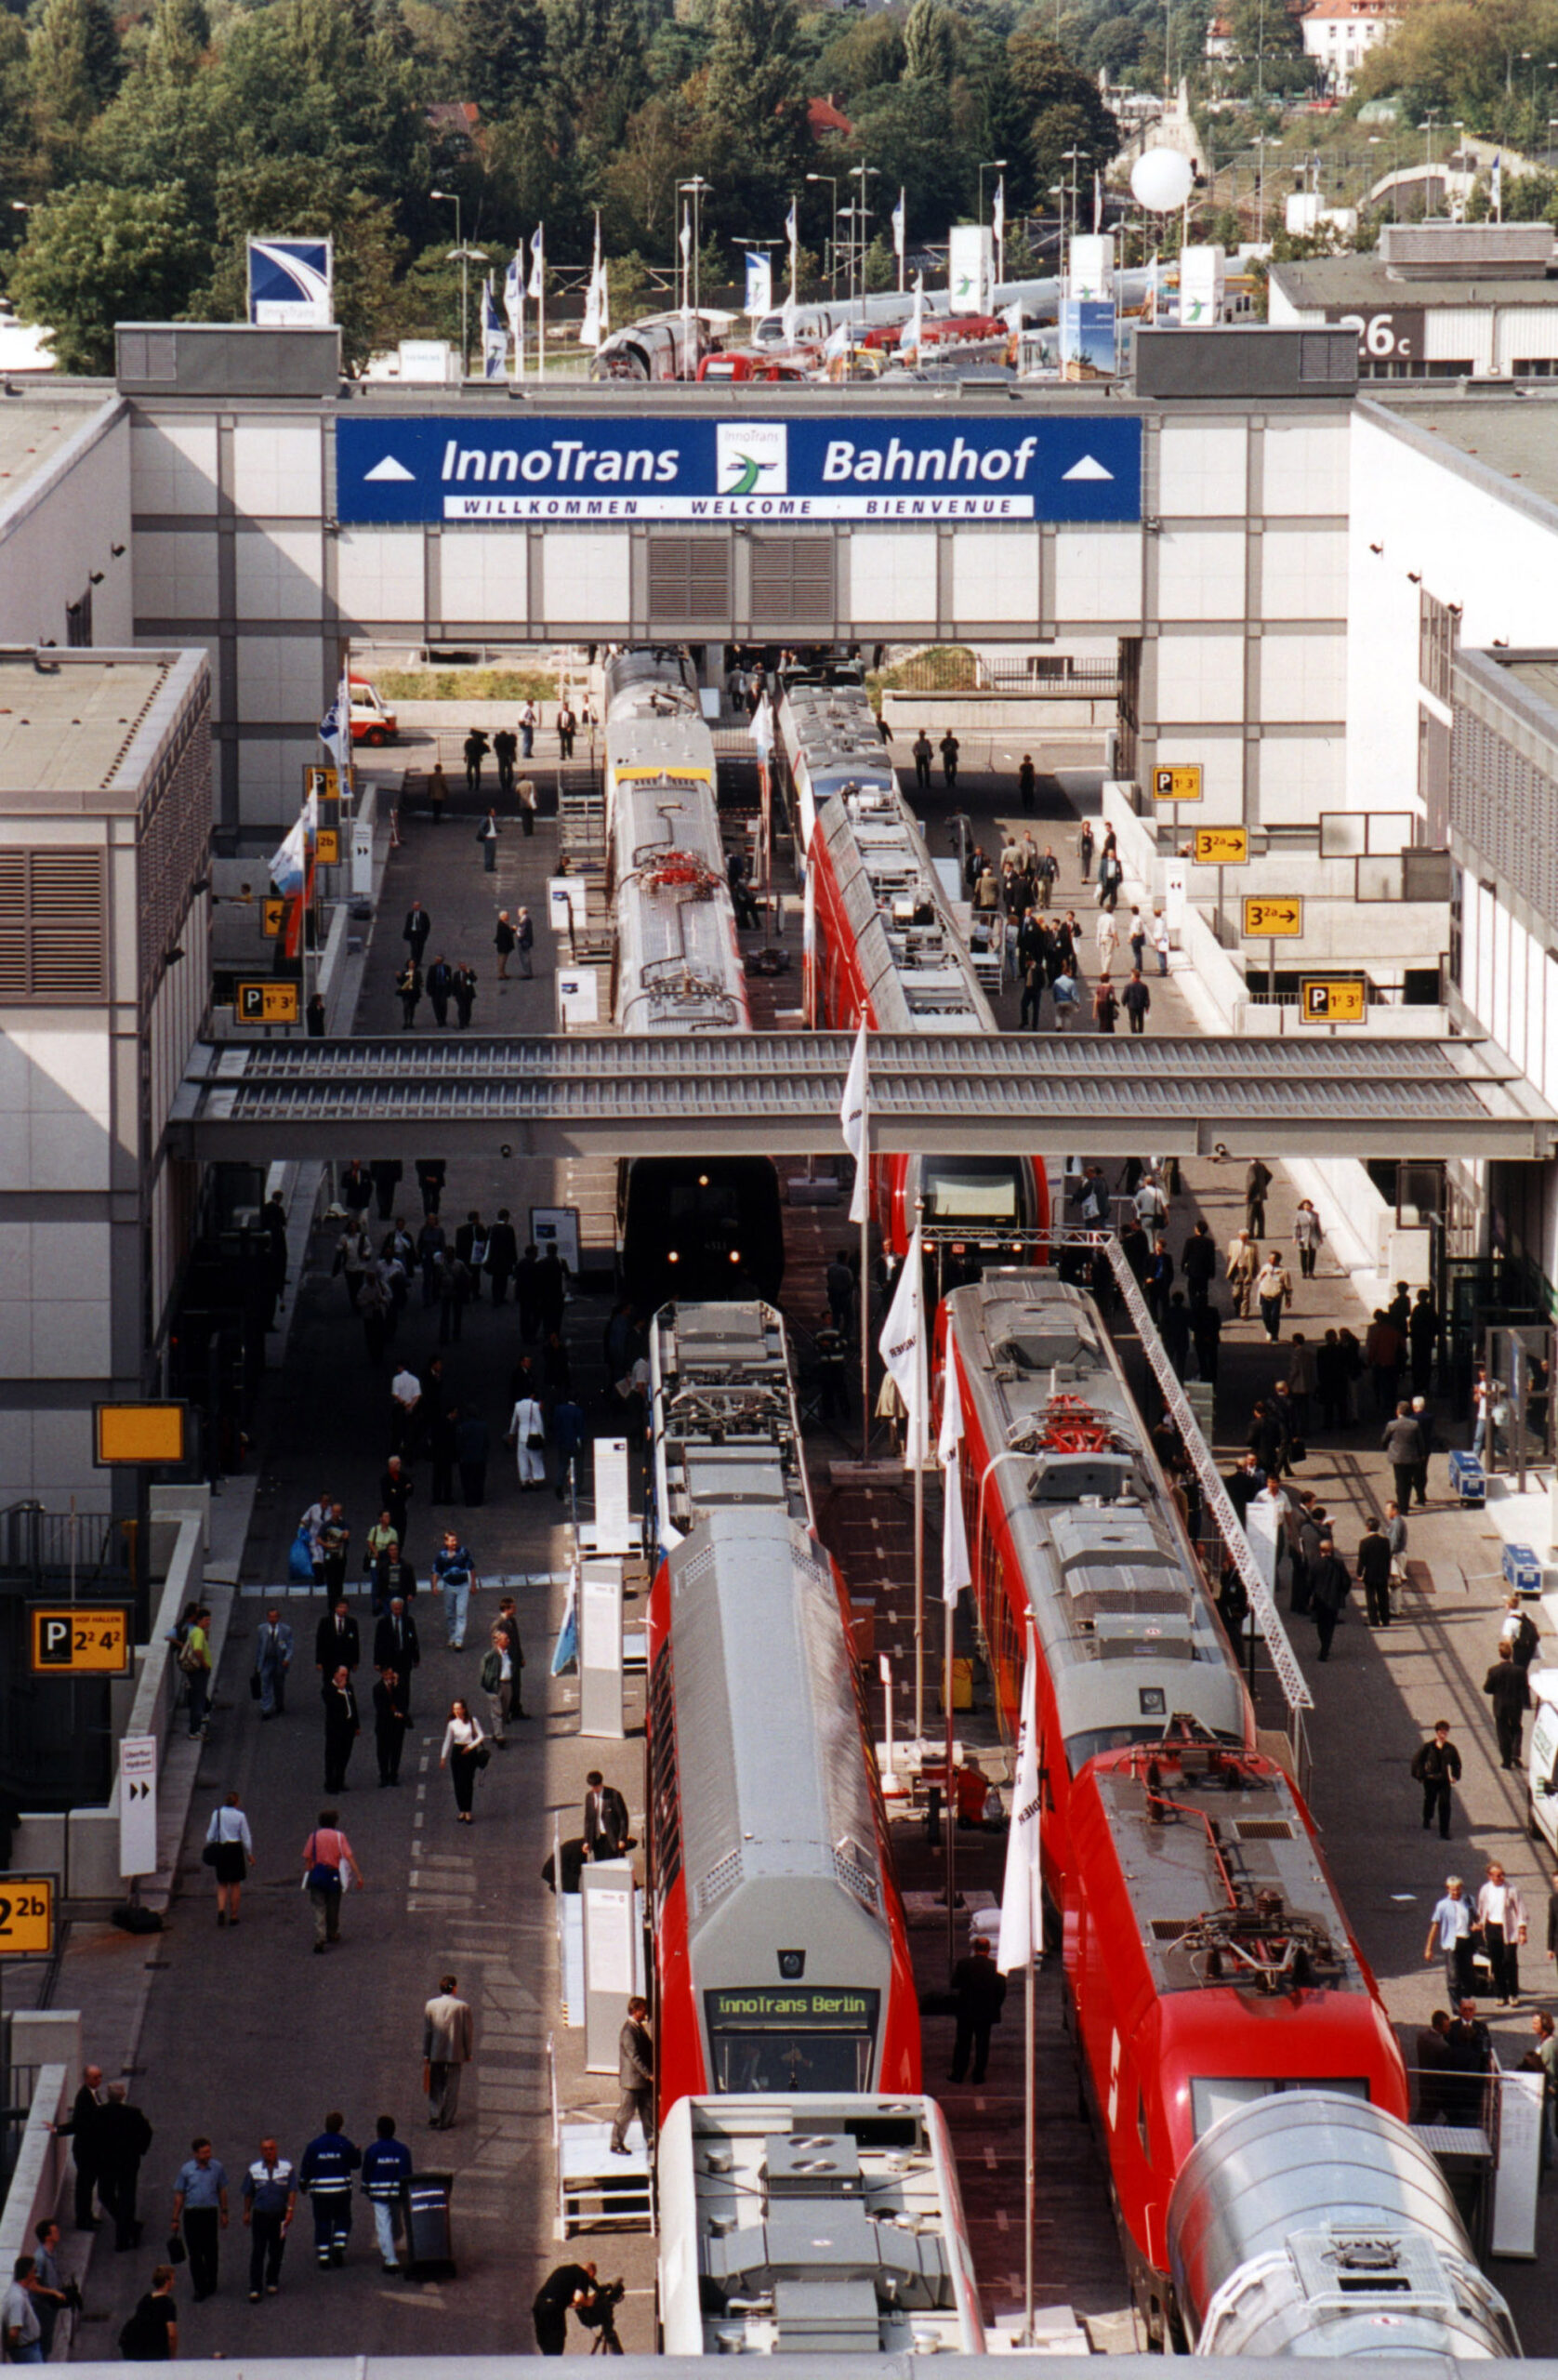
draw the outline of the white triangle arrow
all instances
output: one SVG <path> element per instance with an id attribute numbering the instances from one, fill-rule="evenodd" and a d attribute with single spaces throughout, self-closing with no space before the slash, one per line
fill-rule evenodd
<path id="1" fill-rule="evenodd" d="M 415 480 L 415 473 L 391 456 L 388 456 L 363 476 L 366 482 L 378 482 L 409 483 Z"/>
<path id="2" fill-rule="evenodd" d="M 1086 456 L 1063 474 L 1063 481 L 1112 481 L 1116 476 L 1092 456 Z M 369 474 L 376 477 L 381 474 Z"/>

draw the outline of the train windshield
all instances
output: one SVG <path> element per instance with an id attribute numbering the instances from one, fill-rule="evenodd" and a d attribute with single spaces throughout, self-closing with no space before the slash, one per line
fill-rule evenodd
<path id="1" fill-rule="evenodd" d="M 926 1222 L 948 1223 L 1022 1225 L 1035 1221 L 1023 1194 L 1022 1170 L 1016 1164 L 1003 1158 L 924 1159 L 922 1180 Z"/>
<path id="2" fill-rule="evenodd" d="M 876 1990 L 759 1988 L 706 1990 L 705 1997 L 710 2045 L 713 2088 L 721 2093 L 825 2091 L 863 2092 L 871 2087 L 880 1995 Z"/>
<path id="3" fill-rule="evenodd" d="M 673 1183 L 668 1192 L 667 1210 L 668 1220 L 675 1226 L 683 1227 L 692 1223 L 729 1224 L 738 1220 L 740 1210 L 739 1195 L 735 1186 L 728 1183 L 709 1182 Z"/>
<path id="4" fill-rule="evenodd" d="M 1221 2118 L 1245 2105 L 1282 2092 L 1298 2090 L 1333 2093 L 1367 2103 L 1369 2096 L 1367 2080 L 1361 2077 L 1339 2078 L 1308 2077 L 1283 2081 L 1268 2076 L 1228 2076 L 1192 2079 L 1192 2096 L 1195 2134 L 1197 2140 Z"/>

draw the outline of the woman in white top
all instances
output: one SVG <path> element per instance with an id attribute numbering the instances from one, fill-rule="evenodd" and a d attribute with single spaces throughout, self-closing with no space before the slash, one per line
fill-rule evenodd
<path id="1" fill-rule="evenodd" d="M 255 1859 L 248 1820 L 241 1808 L 238 1791 L 232 1791 L 212 1815 L 205 1838 L 206 1848 L 214 1847 L 216 1857 L 208 1862 L 215 1873 L 218 1927 L 238 1924 L 242 1885 Z"/>
<path id="2" fill-rule="evenodd" d="M 541 1404 L 533 1396 L 520 1396 L 514 1405 L 507 1435 L 508 1442 L 516 1448 L 519 1484 L 522 1492 L 527 1492 L 545 1484 L 546 1471 L 544 1453 L 545 1421 Z"/>
<path id="3" fill-rule="evenodd" d="M 451 1768 L 459 1822 L 471 1823 L 471 1802 L 485 1736 L 463 1699 L 457 1698 L 453 1701 L 440 1755 L 440 1768 Z"/>

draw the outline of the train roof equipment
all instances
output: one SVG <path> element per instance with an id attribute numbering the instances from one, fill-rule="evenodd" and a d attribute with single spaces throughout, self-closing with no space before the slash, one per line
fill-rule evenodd
<path id="1" fill-rule="evenodd" d="M 810 1529 L 814 1520 L 802 1451 L 800 1424 L 783 1318 L 772 1304 L 749 1302 L 668 1304 L 655 1315 L 650 1336 L 651 1406 L 656 1511 L 662 1548 L 680 1541 L 702 1520 L 720 1511 L 756 1506 L 774 1510 Z"/>
<path id="2" fill-rule="evenodd" d="M 996 1020 L 943 892 L 929 851 L 894 783 L 861 786 L 823 803 L 816 828 L 835 879 L 840 907 L 853 938 L 861 988 L 869 1000 L 878 1030 L 898 1032 L 996 1032 Z"/>
<path id="3" fill-rule="evenodd" d="M 919 2096 L 802 2095 L 684 2097 L 670 2110 L 660 2135 L 656 2162 L 660 2215 L 659 2310 L 666 2354 L 984 2353 L 983 2320 L 947 2126 L 934 2101 Z"/>

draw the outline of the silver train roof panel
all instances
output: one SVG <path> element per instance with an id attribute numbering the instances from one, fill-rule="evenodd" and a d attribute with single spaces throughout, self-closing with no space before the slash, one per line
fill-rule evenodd
<path id="1" fill-rule="evenodd" d="M 759 1504 L 778 1511 L 809 1530 L 814 1522 L 801 1445 L 801 1433 L 784 1323 L 776 1308 L 758 1301 L 667 1305 L 654 1316 L 649 1344 L 651 1416 L 658 1527 L 663 1546 L 680 1540 L 701 1517 L 720 1507 Z"/>
<path id="2" fill-rule="evenodd" d="M 929 852 L 894 785 L 890 788 L 858 790 L 827 800 L 817 813 L 817 830 L 827 851 L 846 917 L 853 934 L 860 969 L 880 1029 L 891 1032 L 996 1032 L 996 1020 L 944 896 Z"/>
<path id="3" fill-rule="evenodd" d="M 852 1659 L 829 1559 L 809 1532 L 781 1511 L 712 1511 L 697 1533 L 670 1551 L 672 1676 L 690 1938 L 694 1941 L 731 1899 L 766 1884 L 829 1881 L 878 1927 L 883 1921 L 886 1897 L 855 1701 L 838 1691 Z"/>
<path id="4" fill-rule="evenodd" d="M 1048 1270 L 995 1271 L 945 1301 L 971 1403 L 994 1460 L 984 1494 L 1006 1518 L 1054 1692 L 1063 1739 L 1089 1757 L 1102 1731 L 1124 1742 L 1161 1733 L 1169 1714 L 1184 1714 L 1218 1738 L 1243 1740 L 1247 1706 L 1244 1690 L 1134 1403 L 1090 1298 Z M 1050 1432 L 1081 1421 L 1107 1441 L 1099 1451 L 1046 1451 Z"/>
<path id="5" fill-rule="evenodd" d="M 661 2319 L 668 2354 L 785 2353 L 812 2349 L 816 2323 L 853 2333 L 852 2347 L 867 2353 L 984 2352 L 985 2335 L 945 2119 L 930 2098 L 798 2093 L 782 2098 L 740 2095 L 680 2099 L 667 2118 L 657 2148 Z M 822 2293 L 799 2302 L 797 2287 Z"/>

